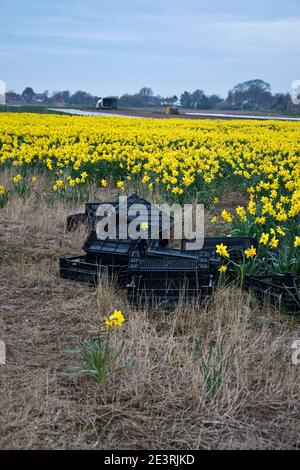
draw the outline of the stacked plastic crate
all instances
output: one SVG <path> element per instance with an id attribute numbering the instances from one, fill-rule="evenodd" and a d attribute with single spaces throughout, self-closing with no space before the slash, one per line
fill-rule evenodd
<path id="1" fill-rule="evenodd" d="M 119 216 L 120 208 L 118 204 L 113 202 L 98 202 L 94 203 L 86 203 L 85 208 L 85 213 L 81 214 L 74 214 L 68 217 L 67 222 L 67 230 L 75 230 L 80 223 L 84 223 L 88 231 L 88 235 L 83 247 L 85 255 L 76 257 L 64 257 L 60 258 L 60 273 L 62 277 L 83 282 L 87 282 L 93 284 L 97 284 L 102 276 L 106 275 L 117 280 L 122 285 L 127 285 L 128 267 L 131 251 L 138 248 L 140 241 L 139 239 L 119 238 Z M 115 238 L 100 239 L 97 234 L 96 227 L 98 222 L 102 220 L 104 216 L 99 216 L 98 213 L 99 206 L 112 208 L 110 213 L 104 215 L 110 216 L 114 215 L 117 221 Z M 127 199 L 127 208 L 140 198 L 135 193 Z"/>
<path id="2" fill-rule="evenodd" d="M 129 299 L 139 306 L 144 307 L 159 306 L 167 309 L 172 308 L 182 300 L 187 301 L 202 301 L 209 298 L 212 293 L 214 282 L 217 277 L 221 259 L 216 253 L 216 244 L 226 243 L 232 259 L 236 259 L 241 256 L 242 251 L 252 244 L 257 246 L 256 241 L 251 238 L 243 237 L 208 237 L 204 239 L 203 250 L 186 250 L 187 240 L 183 240 L 181 249 L 170 248 L 168 239 L 174 220 L 168 217 L 158 208 L 145 199 L 133 193 L 124 203 L 125 207 L 117 203 L 105 202 L 87 203 L 83 214 L 74 214 L 67 219 L 67 230 L 75 230 L 82 222 L 87 227 L 88 235 L 83 246 L 84 255 L 60 258 L 60 273 L 63 278 L 93 284 L 97 284 L 103 275 L 113 278 L 123 287 L 127 289 Z M 103 217 L 112 217 L 116 224 L 114 238 L 100 239 L 97 233 L 97 222 L 103 221 Z M 138 233 L 134 238 L 130 237 L 130 224 L 134 223 Z M 108 213 L 104 211 L 109 206 Z M 124 224 L 126 233 L 124 238 Z M 105 214 L 98 216 L 99 212 Z"/>

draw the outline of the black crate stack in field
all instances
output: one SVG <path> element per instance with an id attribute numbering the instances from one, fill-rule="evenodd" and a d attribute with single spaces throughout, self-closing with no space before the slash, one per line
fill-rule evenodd
<path id="1" fill-rule="evenodd" d="M 127 288 L 128 296 L 131 301 L 140 306 L 147 307 L 157 305 L 167 308 L 172 308 L 181 300 L 200 300 L 207 299 L 212 293 L 213 282 L 216 277 L 218 267 L 221 261 L 214 249 L 206 250 L 194 250 L 176 249 L 168 247 L 170 231 L 174 222 L 172 217 L 167 218 L 160 209 L 135 193 L 126 199 L 126 222 L 128 226 L 138 216 L 142 216 L 143 224 L 137 225 L 138 238 L 132 239 L 127 232 L 125 239 L 120 232 L 120 223 L 122 216 L 122 204 L 104 202 L 86 203 L 85 213 L 70 215 L 67 220 L 67 230 L 71 231 L 76 229 L 81 224 L 85 224 L 88 234 L 83 246 L 85 255 L 60 257 L 60 274 L 63 278 L 96 285 L 103 275 L 113 278 L 123 287 Z M 116 223 L 115 238 L 99 239 L 96 228 L 97 222 L 103 221 L 103 217 L 112 217 Z M 135 212 L 130 210 L 134 203 Z M 151 238 L 154 232 L 155 238 Z"/>
<path id="2" fill-rule="evenodd" d="M 180 301 L 205 302 L 211 297 L 214 285 L 218 277 L 222 260 L 215 250 L 217 245 L 226 245 L 232 263 L 243 263 L 245 250 L 252 246 L 258 250 L 258 242 L 252 237 L 205 237 L 202 249 L 189 249 L 191 240 L 182 240 L 181 250 L 169 247 L 170 234 L 175 220 L 150 202 L 134 193 L 120 202 L 90 202 L 85 204 L 85 212 L 71 215 L 67 219 L 67 231 L 76 230 L 80 224 L 84 224 L 87 231 L 87 237 L 83 245 L 84 255 L 60 257 L 60 276 L 66 279 L 97 285 L 103 276 L 114 279 L 122 288 L 126 288 L 129 300 L 140 307 L 161 307 L 165 309 L 173 309 Z M 244 287 L 255 294 L 260 300 L 268 302 L 288 312 L 294 313 L 300 312 L 300 288 L 299 277 L 286 273 L 275 275 L 267 273 L 259 276 L 245 275 Z M 110 221 L 114 229 L 113 234 L 109 231 L 109 237 L 103 239 L 97 235 L 98 223 L 102 224 L 104 232 L 109 230 Z M 134 229 L 134 237 L 130 232 L 133 223 Z"/>

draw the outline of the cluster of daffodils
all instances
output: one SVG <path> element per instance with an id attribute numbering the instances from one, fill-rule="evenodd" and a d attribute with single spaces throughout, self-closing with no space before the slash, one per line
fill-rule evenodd
<path id="1" fill-rule="evenodd" d="M 216 253 L 220 255 L 221 258 L 223 258 L 223 264 L 219 267 L 218 271 L 221 273 L 226 273 L 229 267 L 238 267 L 240 272 L 238 274 L 243 283 L 243 276 L 247 273 L 247 269 L 251 268 L 251 271 L 255 271 L 255 262 L 257 255 L 257 250 L 252 244 L 249 248 L 245 249 L 241 258 L 240 262 L 234 261 L 230 259 L 230 254 L 227 246 L 222 243 L 216 246 Z"/>

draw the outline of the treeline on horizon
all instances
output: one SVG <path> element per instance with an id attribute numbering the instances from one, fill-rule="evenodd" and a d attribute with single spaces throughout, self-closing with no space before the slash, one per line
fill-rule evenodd
<path id="1" fill-rule="evenodd" d="M 208 95 L 203 90 L 198 89 L 192 92 L 184 91 L 179 97 L 175 95 L 164 97 L 159 95 L 155 95 L 150 87 L 142 87 L 139 92 L 134 94 L 124 94 L 118 98 L 118 105 L 120 108 L 141 107 L 181 106 L 185 108 L 194 109 L 210 109 L 263 110 L 286 111 L 299 111 L 300 106 L 293 104 L 290 93 L 280 93 L 272 94 L 271 85 L 263 80 L 257 79 L 243 82 L 236 85 L 228 93 L 225 99 L 216 94 Z M 53 92 L 50 97 L 48 91 L 41 93 L 35 93 L 31 87 L 26 87 L 21 94 L 16 93 L 11 91 L 6 93 L 6 104 L 33 104 L 63 106 L 68 105 L 84 107 L 94 107 L 101 96 L 95 96 L 90 93 L 80 90 L 72 94 L 67 90 Z"/>

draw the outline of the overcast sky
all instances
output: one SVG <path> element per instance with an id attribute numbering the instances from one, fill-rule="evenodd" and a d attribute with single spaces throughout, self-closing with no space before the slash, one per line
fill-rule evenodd
<path id="1" fill-rule="evenodd" d="M 201 88 L 208 93 L 217 93 L 223 96 L 238 82 L 254 78 L 260 78 L 271 83 L 273 91 L 289 91 L 292 80 L 300 79 L 300 0 L 146 0 L 0 0 L 0 78 L 6 82 L 7 89 L 21 91 L 27 86 L 32 86 L 37 92 L 67 89 L 74 91 L 82 89 L 100 96 L 112 94 L 118 95 L 136 92 L 143 86 L 150 86 L 155 94 L 170 95 Z"/>

